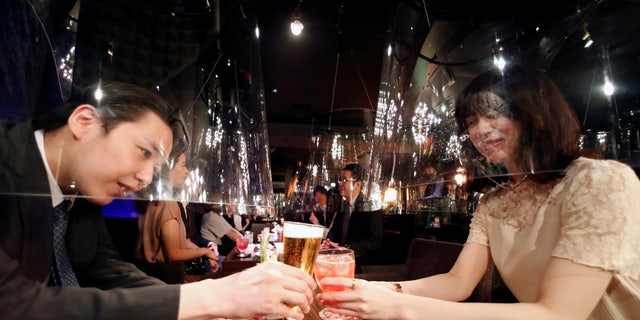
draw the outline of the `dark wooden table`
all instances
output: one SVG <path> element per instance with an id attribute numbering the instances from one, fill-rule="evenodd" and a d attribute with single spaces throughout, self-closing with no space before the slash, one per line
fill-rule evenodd
<path id="1" fill-rule="evenodd" d="M 238 251 L 235 247 L 226 257 L 222 264 L 222 269 L 221 273 L 230 274 L 242 271 L 245 269 L 255 266 L 260 262 L 260 258 L 256 256 L 253 256 L 245 258 L 241 258 L 237 257 Z"/>

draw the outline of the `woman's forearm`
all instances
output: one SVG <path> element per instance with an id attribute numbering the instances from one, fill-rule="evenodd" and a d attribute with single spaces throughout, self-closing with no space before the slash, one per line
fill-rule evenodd
<path id="1" fill-rule="evenodd" d="M 205 248 L 201 248 L 189 248 L 179 249 L 174 252 L 167 252 L 165 255 L 168 261 L 185 261 L 207 255 L 210 251 Z"/>
<path id="2" fill-rule="evenodd" d="M 473 287 L 467 285 L 468 282 L 454 275 L 447 273 L 443 274 L 440 274 L 425 278 L 410 281 L 400 282 L 404 293 L 421 296 L 434 298 L 449 301 L 462 301 L 469 297 L 473 291 Z"/>

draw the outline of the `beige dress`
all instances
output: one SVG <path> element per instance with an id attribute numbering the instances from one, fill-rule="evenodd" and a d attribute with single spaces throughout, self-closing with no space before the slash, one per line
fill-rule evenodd
<path id="1" fill-rule="evenodd" d="M 620 162 L 579 158 L 569 166 L 565 177 L 555 183 L 543 185 L 528 181 L 514 190 L 496 189 L 483 197 L 473 218 L 467 242 L 488 246 L 495 264 L 505 282 L 520 302 L 535 302 L 542 275 L 551 256 L 568 259 L 576 263 L 612 271 L 613 277 L 603 296 L 591 315 L 589 319 L 640 319 L 640 182 L 632 169 Z"/>

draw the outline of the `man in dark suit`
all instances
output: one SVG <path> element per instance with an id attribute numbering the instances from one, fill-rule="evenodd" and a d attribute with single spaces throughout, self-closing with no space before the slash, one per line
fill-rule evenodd
<path id="1" fill-rule="evenodd" d="M 315 288 L 313 279 L 299 269 L 279 264 L 262 265 L 226 278 L 179 285 L 167 285 L 141 272 L 131 264 L 122 261 L 112 244 L 101 214 L 101 206 L 125 195 L 137 191 L 150 182 L 154 169 L 172 149 L 173 137 L 170 125 L 173 111 L 166 102 L 147 90 L 121 83 L 105 83 L 83 90 L 41 121 L 12 124 L 0 123 L 0 247 L 0 314 L 3 319 L 178 319 L 191 317 L 210 318 L 249 318 L 273 312 L 302 320 L 303 314 L 292 309 L 287 305 L 298 305 L 307 311 Z M 258 303 L 262 293 L 247 298 L 247 292 L 281 292 L 282 297 Z M 249 290 L 257 286 L 265 290 Z"/>
<path id="2" fill-rule="evenodd" d="M 338 211 L 335 215 L 331 223 L 327 238 L 323 243 L 321 247 L 326 248 L 342 246 L 353 249 L 356 256 L 357 270 L 363 264 L 368 264 L 374 261 L 377 253 L 381 247 L 383 235 L 382 213 L 378 210 L 372 210 L 370 202 L 366 201 L 364 196 L 361 192 L 363 183 L 364 171 L 360 165 L 356 164 L 349 164 L 343 168 L 339 181 L 339 191 L 342 198 Z"/>
<path id="3" fill-rule="evenodd" d="M 428 164 L 425 170 L 426 183 L 427 183 L 424 193 L 423 199 L 439 199 L 445 196 L 444 180 L 438 173 L 437 168 L 435 164 Z"/>
<path id="4" fill-rule="evenodd" d="M 327 227 L 327 217 L 329 208 L 328 203 L 329 192 L 321 185 L 317 185 L 314 189 L 314 205 L 313 210 L 306 214 L 305 213 L 305 217 L 304 222 L 309 223 L 320 225 Z"/>

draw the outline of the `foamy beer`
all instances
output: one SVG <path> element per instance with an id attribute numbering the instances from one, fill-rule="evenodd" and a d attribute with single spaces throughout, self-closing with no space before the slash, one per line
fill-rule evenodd
<path id="1" fill-rule="evenodd" d="M 301 223 L 285 221 L 283 233 L 284 240 L 283 263 L 302 269 L 311 276 L 313 273 L 315 263 L 323 237 L 324 231 L 324 227 L 319 225 Z"/>

